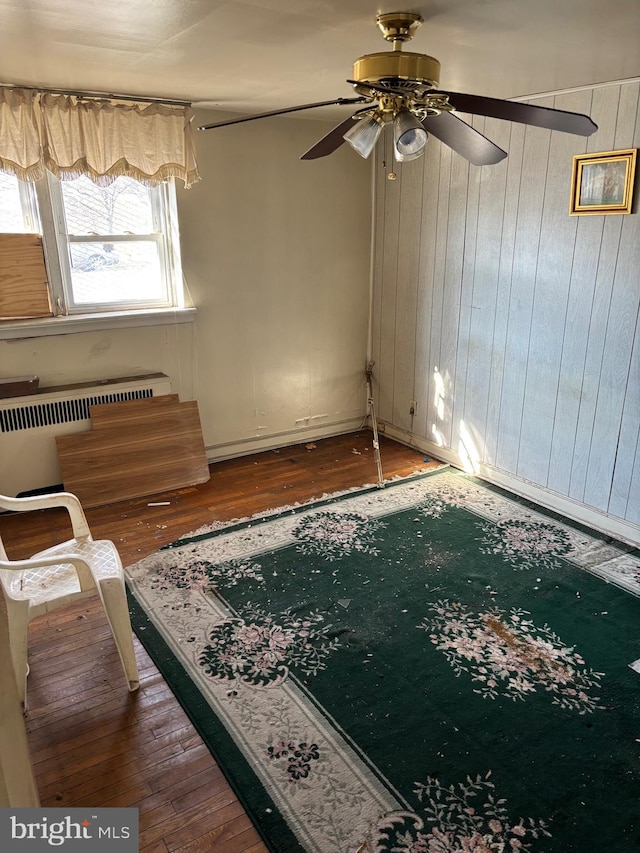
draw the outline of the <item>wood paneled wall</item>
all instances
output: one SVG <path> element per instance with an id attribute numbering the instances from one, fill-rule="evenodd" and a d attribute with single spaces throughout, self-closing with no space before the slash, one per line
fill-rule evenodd
<path id="1" fill-rule="evenodd" d="M 382 147 L 375 166 L 375 239 L 371 354 L 378 414 L 388 432 L 569 515 L 632 542 L 640 542 L 640 219 L 637 214 L 571 217 L 568 212 L 573 154 L 640 146 L 639 89 L 637 80 L 536 99 L 537 104 L 590 114 L 600 129 L 588 139 L 487 119 L 473 119 L 474 126 L 506 150 L 510 156 L 498 166 L 475 168 L 432 138 L 425 158 L 405 164 L 392 163 L 389 140 Z"/>

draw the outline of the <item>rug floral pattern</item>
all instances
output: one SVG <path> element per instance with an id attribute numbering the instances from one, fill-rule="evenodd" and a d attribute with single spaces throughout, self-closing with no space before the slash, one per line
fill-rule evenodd
<path id="1" fill-rule="evenodd" d="M 444 788 L 436 778 L 430 778 L 424 783 L 415 783 L 414 794 L 423 807 L 420 815 L 412 813 L 400 813 L 387 816 L 379 825 L 375 853 L 506 853 L 530 849 L 533 841 L 544 836 L 551 837 L 544 821 L 520 818 L 514 822 L 509 817 L 505 798 L 496 797 L 494 784 L 490 780 L 491 770 L 483 776 L 469 777 L 463 782 Z"/>
<path id="2" fill-rule="evenodd" d="M 514 607 L 508 614 L 496 607 L 477 614 L 472 613 L 462 603 L 445 601 L 434 603 L 429 609 L 430 613 L 419 626 L 427 632 L 430 640 L 446 657 L 457 676 L 467 672 L 475 684 L 474 691 L 484 698 L 496 699 L 501 695 L 516 700 L 524 701 L 528 694 L 540 689 L 550 694 L 552 702 L 582 714 L 593 711 L 598 705 L 598 697 L 593 695 L 603 674 L 588 668 L 579 653 L 572 647 L 567 647 L 548 625 L 536 626 L 526 611 Z"/>
<path id="3" fill-rule="evenodd" d="M 241 559 L 231 560 L 218 564 L 203 560 L 196 560 L 179 563 L 174 561 L 158 560 L 155 566 L 150 585 L 152 589 L 160 591 L 201 589 L 206 590 L 212 590 L 237 585 L 241 580 L 252 578 L 264 582 L 260 565 L 252 561 Z"/>
<path id="4" fill-rule="evenodd" d="M 287 678 L 291 667 L 310 677 L 326 667 L 326 657 L 339 646 L 339 641 L 329 635 L 331 625 L 324 625 L 324 615 L 311 612 L 302 618 L 288 611 L 275 616 L 261 609 L 249 606 L 243 609 L 241 619 L 231 619 L 220 622 L 209 631 L 206 644 L 199 653 L 198 662 L 207 676 L 213 679 L 231 683 L 239 680 L 247 684 L 264 687 L 279 684 Z"/>
<path id="5" fill-rule="evenodd" d="M 317 555 L 329 561 L 341 559 L 355 553 L 369 554 L 374 556 L 379 553 L 375 545 L 375 537 L 377 532 L 384 527 L 384 523 L 356 513 L 325 511 L 304 517 L 292 532 L 299 551 L 304 554 Z"/>
<path id="6" fill-rule="evenodd" d="M 501 556 L 511 566 L 525 570 L 546 567 L 561 567 L 560 558 L 571 551 L 571 543 L 568 534 L 556 525 L 538 521 L 525 521 L 518 519 L 504 520 L 495 525 L 483 524 L 478 525 L 481 534 L 481 551 Z"/>
<path id="7" fill-rule="evenodd" d="M 275 853 L 505 853 L 521 850 L 561 853 L 568 849 L 548 801 L 524 801 L 520 781 L 537 772 L 517 731 L 521 719 L 542 720 L 554 732 L 602 732 L 615 721 L 610 657 L 600 655 L 599 645 L 577 623 L 586 607 L 603 637 L 613 604 L 627 610 L 640 594 L 640 561 L 628 550 L 553 518 L 456 472 L 446 470 L 411 480 L 225 526 L 215 523 L 128 568 L 128 584 L 154 627 L 234 741 L 264 794 L 257 795 L 256 822 L 282 821 L 288 832 L 270 830 L 269 843 Z M 398 734 L 410 718 L 416 727 L 387 745 L 380 733 L 391 719 Z M 502 748 L 494 751 L 486 720 L 495 720 Z M 462 710 L 482 719 L 466 732 Z M 618 837 L 618 853 L 636 848 Z M 563 604 L 557 612 L 550 605 L 562 593 Z"/>

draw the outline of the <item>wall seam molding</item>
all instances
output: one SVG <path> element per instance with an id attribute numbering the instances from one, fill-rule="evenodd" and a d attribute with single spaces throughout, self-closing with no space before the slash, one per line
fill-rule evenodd
<path id="1" fill-rule="evenodd" d="M 640 82 L 640 77 L 634 77 L 625 79 L 613 81 L 590 84 L 545 92 L 519 96 L 507 99 L 516 102 L 522 102 L 536 99 L 540 99 L 560 95 L 569 94 L 616 86 L 636 83 Z"/>

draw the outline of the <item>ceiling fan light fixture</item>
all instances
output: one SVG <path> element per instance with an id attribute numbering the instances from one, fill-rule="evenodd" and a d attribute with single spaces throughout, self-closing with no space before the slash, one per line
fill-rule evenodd
<path id="1" fill-rule="evenodd" d="M 346 141 L 364 159 L 368 158 L 375 147 L 383 128 L 390 124 L 394 125 L 393 158 L 399 162 L 414 160 L 423 155 L 429 133 L 475 166 L 493 165 L 503 160 L 508 154 L 455 114 L 459 112 L 589 137 L 598 128 L 589 116 L 534 104 L 439 90 L 440 64 L 436 58 L 424 54 L 402 51 L 403 43 L 410 40 L 424 19 L 417 12 L 380 13 L 376 20 L 384 39 L 393 44 L 393 50 L 363 55 L 354 62 L 352 79 L 347 80 L 358 96 L 306 104 L 221 121 L 201 126 L 199 130 L 204 130 L 332 105 L 367 104 L 333 128 L 301 156 L 302 161 L 328 156 Z M 389 172 L 389 178 L 395 177 L 395 172 Z"/>
<path id="2" fill-rule="evenodd" d="M 402 162 L 416 159 L 422 155 L 427 142 L 428 136 L 426 131 L 418 118 L 406 109 L 401 109 L 394 120 L 394 152 L 396 160 Z"/>
<path id="3" fill-rule="evenodd" d="M 344 140 L 362 157 L 366 159 L 371 154 L 382 131 L 383 125 L 375 116 L 370 116 L 357 121 L 344 135 Z"/>

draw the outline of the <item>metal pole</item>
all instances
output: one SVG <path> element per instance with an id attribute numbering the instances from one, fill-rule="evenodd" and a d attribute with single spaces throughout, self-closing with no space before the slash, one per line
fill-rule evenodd
<path id="1" fill-rule="evenodd" d="M 366 375 L 367 395 L 368 413 L 370 417 L 373 431 L 373 446 L 378 475 L 378 480 L 377 484 L 378 488 L 384 488 L 384 481 L 381 461 L 379 441 L 373 396 L 371 380 L 374 362 L 368 362 L 365 371 Z"/>

